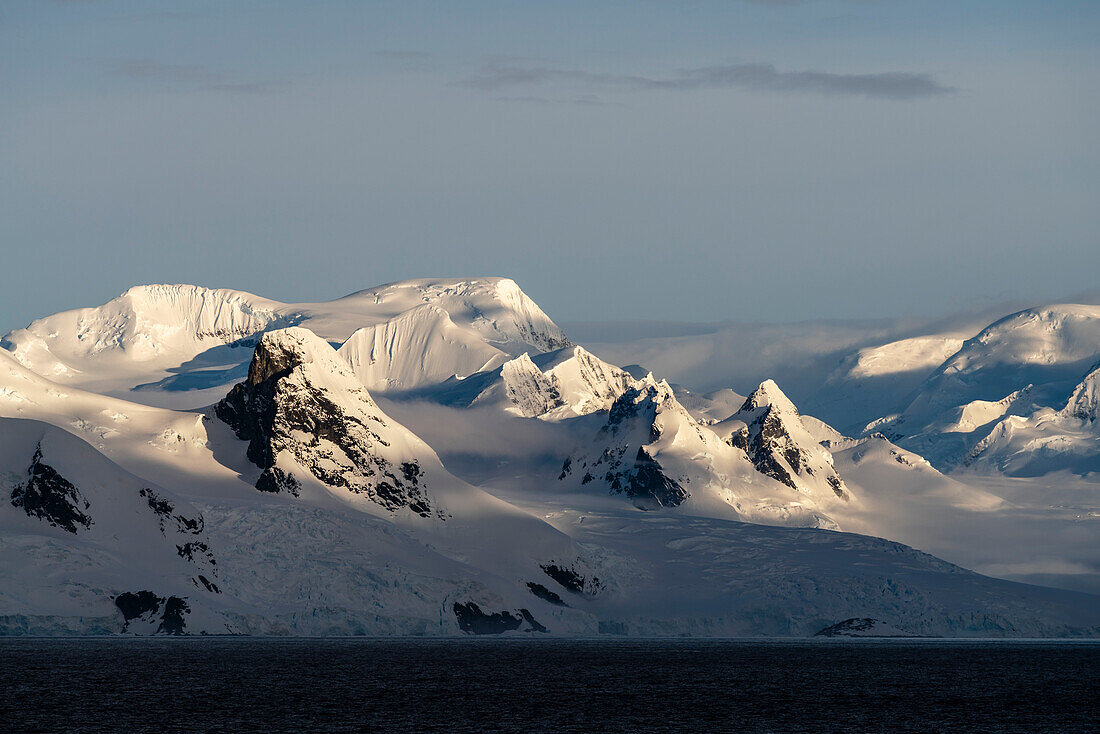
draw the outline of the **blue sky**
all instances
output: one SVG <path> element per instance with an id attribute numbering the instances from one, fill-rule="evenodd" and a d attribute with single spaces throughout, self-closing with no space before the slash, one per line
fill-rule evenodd
<path id="1" fill-rule="evenodd" d="M 3 253 L 0 332 L 56 310 L 101 303 L 137 282 L 187 282 L 244 289 L 282 300 L 322 299 L 407 277 L 492 274 L 513 276 L 555 319 L 787 320 L 926 315 L 1004 300 L 1058 300 L 1097 287 L 1100 255 L 1100 2 L 860 0 L 627 2 L 251 2 L 120 2 L 109 0 L 8 0 L 0 10 L 0 247 Z"/>

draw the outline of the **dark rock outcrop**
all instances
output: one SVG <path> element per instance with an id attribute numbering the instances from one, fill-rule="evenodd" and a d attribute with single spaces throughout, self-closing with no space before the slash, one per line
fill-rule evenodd
<path id="1" fill-rule="evenodd" d="M 217 562 L 204 535 L 205 523 L 201 514 L 196 517 L 190 517 L 178 511 L 174 504 L 151 488 L 139 489 L 139 495 L 145 499 L 148 506 L 157 517 L 162 535 L 167 537 L 169 532 L 187 539 L 175 544 L 177 555 L 212 576 L 217 577 Z M 192 579 L 196 585 L 213 593 L 220 593 L 219 587 L 202 572 Z"/>
<path id="2" fill-rule="evenodd" d="M 507 611 L 493 612 L 485 612 L 473 601 L 465 603 L 455 602 L 452 608 L 460 629 L 467 634 L 501 634 L 505 632 L 518 630 L 526 623 L 528 628 L 524 631 L 545 633 L 549 630 L 537 621 L 526 608 L 518 609 L 515 614 Z"/>
<path id="3" fill-rule="evenodd" d="M 23 509 L 28 516 L 39 518 L 53 526 L 74 534 L 82 528 L 86 530 L 93 524 L 93 519 L 85 512 L 91 507 L 78 488 L 62 476 L 53 467 L 43 462 L 42 449 L 40 444 L 36 449 L 27 472 L 28 477 L 26 483 L 13 489 L 10 500 L 12 505 Z"/>
<path id="4" fill-rule="evenodd" d="M 609 410 L 606 422 L 597 434 L 596 442 L 605 446 L 595 457 L 567 456 L 557 479 L 564 480 L 575 472 L 583 471 L 580 484 L 585 485 L 602 478 L 611 493 L 627 495 L 640 510 L 680 506 L 690 495 L 678 478 L 672 477 L 646 449 L 645 445 L 656 443 L 662 435 L 656 417 L 665 404 L 675 402 L 667 385 L 647 384 L 643 382 L 627 390 L 616 399 Z"/>
<path id="5" fill-rule="evenodd" d="M 825 628 L 817 632 L 814 636 L 827 637 L 901 638 L 917 636 L 897 630 L 888 624 L 876 619 L 863 617 L 865 618 L 851 618 Z"/>
<path id="6" fill-rule="evenodd" d="M 546 575 L 565 589 L 575 594 L 594 596 L 604 589 L 604 584 L 595 576 L 587 577 L 576 569 L 575 564 L 566 565 L 553 562 L 540 565 L 540 567 Z"/>
<path id="7" fill-rule="evenodd" d="M 186 633 L 186 615 L 190 613 L 190 608 L 185 599 L 176 596 L 160 597 L 151 591 L 143 590 L 136 592 L 124 592 L 114 598 L 115 605 L 123 615 L 125 622 L 124 629 L 128 629 L 132 621 L 139 620 L 151 623 L 160 619 L 156 632 L 160 634 L 179 635 Z"/>
<path id="8" fill-rule="evenodd" d="M 551 604 L 564 607 L 568 606 L 560 596 L 541 584 L 534 582 L 527 582 L 526 585 L 529 591 L 536 597 Z"/>
<path id="9" fill-rule="evenodd" d="M 745 423 L 726 438 L 726 443 L 745 452 L 757 471 L 799 491 L 807 491 L 809 484 L 820 479 L 839 498 L 847 500 L 849 496 L 843 481 L 825 454 L 825 450 L 808 435 L 796 408 L 771 380 L 764 382 L 749 396 L 733 419 Z"/>

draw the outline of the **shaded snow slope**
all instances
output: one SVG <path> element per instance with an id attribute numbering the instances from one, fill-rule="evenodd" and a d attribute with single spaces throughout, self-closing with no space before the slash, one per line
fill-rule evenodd
<path id="1" fill-rule="evenodd" d="M 60 429 L 37 421 L 3 418 L 0 422 L 0 616 L 70 617 L 76 609 L 89 616 L 90 631 L 115 632 L 130 630 L 174 632 L 177 619 L 164 615 L 169 598 L 179 614 L 191 617 L 200 630 L 225 631 L 214 617 L 232 601 L 222 599 L 220 570 L 201 511 L 169 492 L 120 468 L 86 443 Z M 114 601 L 122 594 L 148 594 L 150 607 L 128 618 Z"/>
<path id="2" fill-rule="evenodd" d="M 602 548 L 601 569 L 615 591 L 599 602 L 607 610 L 599 628 L 606 633 L 644 635 L 678 634 L 711 636 L 810 635 L 828 626 L 855 617 L 870 617 L 917 635 L 984 636 L 1025 636 L 1032 630 L 1042 636 L 1096 625 L 1100 615 L 1095 596 L 1011 583 L 978 575 L 905 546 L 871 537 L 817 529 L 769 527 L 709 517 L 643 512 L 612 498 L 592 496 L 543 498 L 523 491 L 504 495 L 513 503 L 539 510 L 552 523 L 585 546 Z"/>

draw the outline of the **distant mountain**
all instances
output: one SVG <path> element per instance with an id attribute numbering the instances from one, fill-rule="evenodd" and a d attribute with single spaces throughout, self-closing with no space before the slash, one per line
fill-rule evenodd
<path id="1" fill-rule="evenodd" d="M 513 281 L 501 277 L 470 280 L 448 279 L 405 281 L 372 288 L 324 303 L 284 304 L 240 291 L 210 289 L 187 285 L 138 286 L 100 307 L 74 310 L 41 319 L 4 337 L 0 343 L 28 368 L 64 383 L 169 407 L 196 407 L 213 402 L 224 389 L 242 377 L 259 333 L 294 325 L 306 326 L 326 340 L 343 345 L 341 351 L 362 379 L 374 390 L 408 390 L 493 367 L 526 351 L 540 352 L 570 346 L 568 338 Z"/>
<path id="2" fill-rule="evenodd" d="M 830 452 L 811 436 L 794 405 L 772 380 L 766 380 L 753 392 L 734 416 L 714 426 L 714 430 L 725 437 L 726 442 L 744 451 L 758 471 L 808 496 L 831 499 L 830 492 L 842 501 L 850 499 L 845 483 L 836 470 Z"/>
<path id="3" fill-rule="evenodd" d="M 775 429 L 776 410 L 762 435 L 758 429 L 750 445 L 731 438 L 724 441 L 716 431 L 741 433 L 729 423 L 719 423 L 712 429 L 697 422 L 676 398 L 669 384 L 647 376 L 615 401 L 587 447 L 566 458 L 558 480 L 580 488 L 621 494 L 643 510 L 684 506 L 699 514 L 717 513 L 752 521 L 820 527 L 837 526 L 820 508 L 838 499 L 847 499 L 847 492 L 832 490 L 817 498 L 801 483 L 795 483 L 771 456 L 796 456 L 795 463 L 804 470 L 803 457 L 828 453 L 804 433 L 798 436 L 806 442 L 801 448 L 783 428 Z M 757 430 L 769 416 L 760 390 L 757 400 L 737 415 L 765 406 Z M 774 388 L 774 399 L 787 400 Z"/>
<path id="4" fill-rule="evenodd" d="M 984 453 L 989 445 L 979 446 L 996 431 L 1002 438 L 991 438 L 991 442 L 1005 442 L 1005 433 L 1014 431 L 1012 418 L 1028 417 L 1045 408 L 1061 411 L 1093 366 L 1100 362 L 1100 306 L 1058 305 L 1018 312 L 987 326 L 928 376 L 902 411 L 870 423 L 866 430 L 880 432 L 904 446 L 925 455 L 939 467 L 949 469 L 973 458 L 972 452 Z"/>
<path id="5" fill-rule="evenodd" d="M 1096 365 L 1073 390 L 1062 410 L 1042 406 L 1025 416 L 1009 415 L 995 422 L 994 426 L 970 451 L 962 463 L 968 467 L 983 467 L 1006 473 L 1011 476 L 1039 476 L 1064 470 L 1083 475 L 1100 473 L 1100 365 Z"/>

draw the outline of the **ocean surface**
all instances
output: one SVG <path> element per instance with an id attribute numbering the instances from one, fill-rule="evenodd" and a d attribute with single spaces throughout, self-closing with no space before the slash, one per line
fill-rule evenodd
<path id="1" fill-rule="evenodd" d="M 7 732 L 337 732 L 368 731 L 437 732 L 638 732 L 642 731 L 815 732 L 1100 732 L 1100 644 L 1071 642 L 816 641 L 737 641 L 369 640 L 199 639 L 5 639 L 0 641 L 0 730 Z"/>

